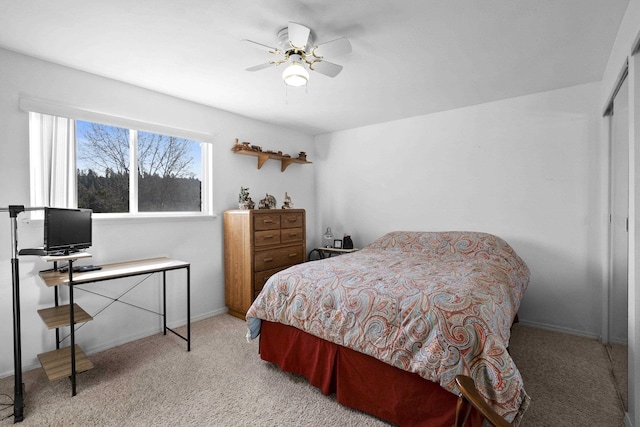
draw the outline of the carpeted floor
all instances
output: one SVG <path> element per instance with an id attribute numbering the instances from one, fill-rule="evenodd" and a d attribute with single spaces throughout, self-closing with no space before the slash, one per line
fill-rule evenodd
<path id="1" fill-rule="evenodd" d="M 49 382 L 40 368 L 24 373 L 26 396 L 23 426 L 167 426 L 190 425 L 233 426 L 388 426 L 384 422 L 341 406 L 330 396 L 324 396 L 303 378 L 281 372 L 278 368 L 259 359 L 256 342 L 247 343 L 244 337 L 246 323 L 226 314 L 197 322 L 192 325 L 192 351 L 188 354 L 184 341 L 172 335 L 156 335 L 91 355 L 95 368 L 78 376 L 78 394 L 72 398 L 69 380 Z M 623 426 L 623 412 L 606 349 L 597 341 L 520 325 L 515 325 L 510 350 L 524 378 L 526 388 L 532 400 L 521 426 Z M 0 379 L 0 402 L 8 402 L 13 393 L 13 377 Z M 8 407 L 0 413 L 1 418 L 11 415 L 13 407 Z M 13 416 L 0 421 L 0 426 L 13 424 Z"/>
<path id="2" fill-rule="evenodd" d="M 606 348 L 597 340 L 515 324 L 510 345 L 510 352 L 523 377 L 525 388 L 532 400 L 523 420 L 522 426 L 586 426 L 619 427 L 624 425 L 624 412 L 614 378 Z"/>

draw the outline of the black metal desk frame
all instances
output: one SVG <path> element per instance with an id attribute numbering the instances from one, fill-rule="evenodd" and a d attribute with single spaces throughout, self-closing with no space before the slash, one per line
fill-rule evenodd
<path id="1" fill-rule="evenodd" d="M 74 255 L 59 257 L 59 261 L 68 261 L 68 282 L 64 283 L 68 285 L 69 291 L 70 323 L 70 345 L 72 396 L 77 395 L 75 339 L 74 290 L 74 286 L 99 282 L 162 272 L 163 276 L 162 282 L 163 290 L 163 307 L 161 315 L 163 319 L 163 336 L 169 331 L 187 342 L 187 351 L 191 351 L 191 324 L 190 301 L 191 294 L 190 289 L 190 263 L 164 258 L 110 264 L 107 266 L 125 266 L 134 263 L 139 264 L 139 269 L 111 274 L 107 271 L 103 274 L 94 272 L 80 273 L 75 273 L 75 281 L 73 269 Z M 186 269 L 187 293 L 187 333 L 186 337 L 167 326 L 166 309 L 166 272 L 181 269 Z M 176 264 L 153 267 L 152 261 L 163 260 Z M 61 284 L 48 286 L 55 286 L 55 306 L 59 305 L 58 288 Z M 56 327 L 56 349 L 60 346 L 59 331 Z M 54 261 L 54 270 L 58 269 L 56 257 L 48 257 L 48 261 Z M 116 298 L 110 298 L 117 302 L 122 295 Z"/>
<path id="2" fill-rule="evenodd" d="M 11 205 L 5 208 L 0 208 L 0 211 L 4 211 L 9 212 L 11 223 L 11 253 L 13 300 L 13 337 L 14 359 L 14 423 L 21 422 L 24 418 L 24 385 L 22 381 L 21 333 L 21 326 L 19 282 L 19 271 L 17 225 L 17 218 L 20 213 L 26 210 L 41 210 L 44 208 L 26 208 L 22 205 Z"/>
<path id="3" fill-rule="evenodd" d="M 191 325 L 190 302 L 190 264 L 185 263 L 181 265 L 167 268 L 160 268 L 153 271 L 147 271 L 118 276 L 109 278 L 105 277 L 99 280 L 111 280 L 121 277 L 127 277 L 163 271 L 163 335 L 170 331 L 187 342 L 187 351 L 191 351 Z M 22 205 L 10 205 L 6 207 L 0 207 L 0 212 L 8 212 L 11 224 L 11 255 L 12 289 L 13 327 L 14 373 L 14 400 L 13 404 L 14 410 L 13 414 L 15 423 L 23 421 L 24 417 L 24 387 L 22 373 L 21 328 L 19 268 L 18 233 L 17 219 L 19 214 L 26 211 L 36 211 L 43 210 L 43 207 L 26 207 Z M 185 268 L 187 272 L 187 334 L 186 338 L 166 326 L 166 271 Z M 70 318 L 72 373 L 71 377 L 73 396 L 76 392 L 75 351 L 75 326 L 73 306 L 73 285 L 70 285 L 69 292 L 71 301 L 70 308 Z M 73 274 L 72 262 L 70 262 L 69 275 L 72 284 Z M 56 341 L 59 346 L 59 336 L 57 331 Z M 56 292 L 56 306 L 58 303 L 58 297 Z"/>

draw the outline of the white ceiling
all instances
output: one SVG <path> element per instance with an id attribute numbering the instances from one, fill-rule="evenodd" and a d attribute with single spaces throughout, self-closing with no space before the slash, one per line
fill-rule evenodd
<path id="1" fill-rule="evenodd" d="M 600 80 L 628 0 L 304 0 L 135 0 L 0 0 L 0 46 L 61 64 L 314 135 L 497 100 Z M 345 67 L 334 79 L 312 72 L 308 88 L 286 89 L 280 77 L 282 67 L 247 73 L 246 68 L 269 60 L 268 55 L 240 40 L 248 39 L 275 47 L 277 34 L 290 20 L 311 27 L 317 45 L 345 35 L 354 47 L 352 54 L 328 59 Z"/>

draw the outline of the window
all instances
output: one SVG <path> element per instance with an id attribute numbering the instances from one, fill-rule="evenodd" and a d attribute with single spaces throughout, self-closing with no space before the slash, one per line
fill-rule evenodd
<path id="1" fill-rule="evenodd" d="M 150 212 L 200 212 L 202 203 L 201 142 L 187 139 L 89 122 L 76 121 L 78 207 L 91 209 L 97 213 Z M 132 172 L 138 176 L 132 180 Z"/>
<path id="2" fill-rule="evenodd" d="M 196 140 L 93 122 L 67 119 L 30 112 L 30 139 L 32 168 L 32 206 L 78 207 L 92 209 L 94 213 L 156 213 L 163 212 L 194 213 L 209 212 L 205 190 L 208 186 L 204 178 L 210 176 L 209 165 L 210 149 L 208 144 Z M 33 170 L 43 172 L 34 176 Z"/>

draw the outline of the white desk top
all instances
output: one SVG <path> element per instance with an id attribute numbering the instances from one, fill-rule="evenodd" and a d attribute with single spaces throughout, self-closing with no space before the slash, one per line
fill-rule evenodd
<path id="1" fill-rule="evenodd" d="M 165 257 L 139 260 L 102 265 L 100 270 L 73 273 L 73 284 L 79 284 L 112 279 L 162 271 L 184 268 L 190 266 L 190 263 Z M 69 284 L 69 272 L 48 271 L 38 274 L 47 286 L 56 286 L 65 284 Z"/>

